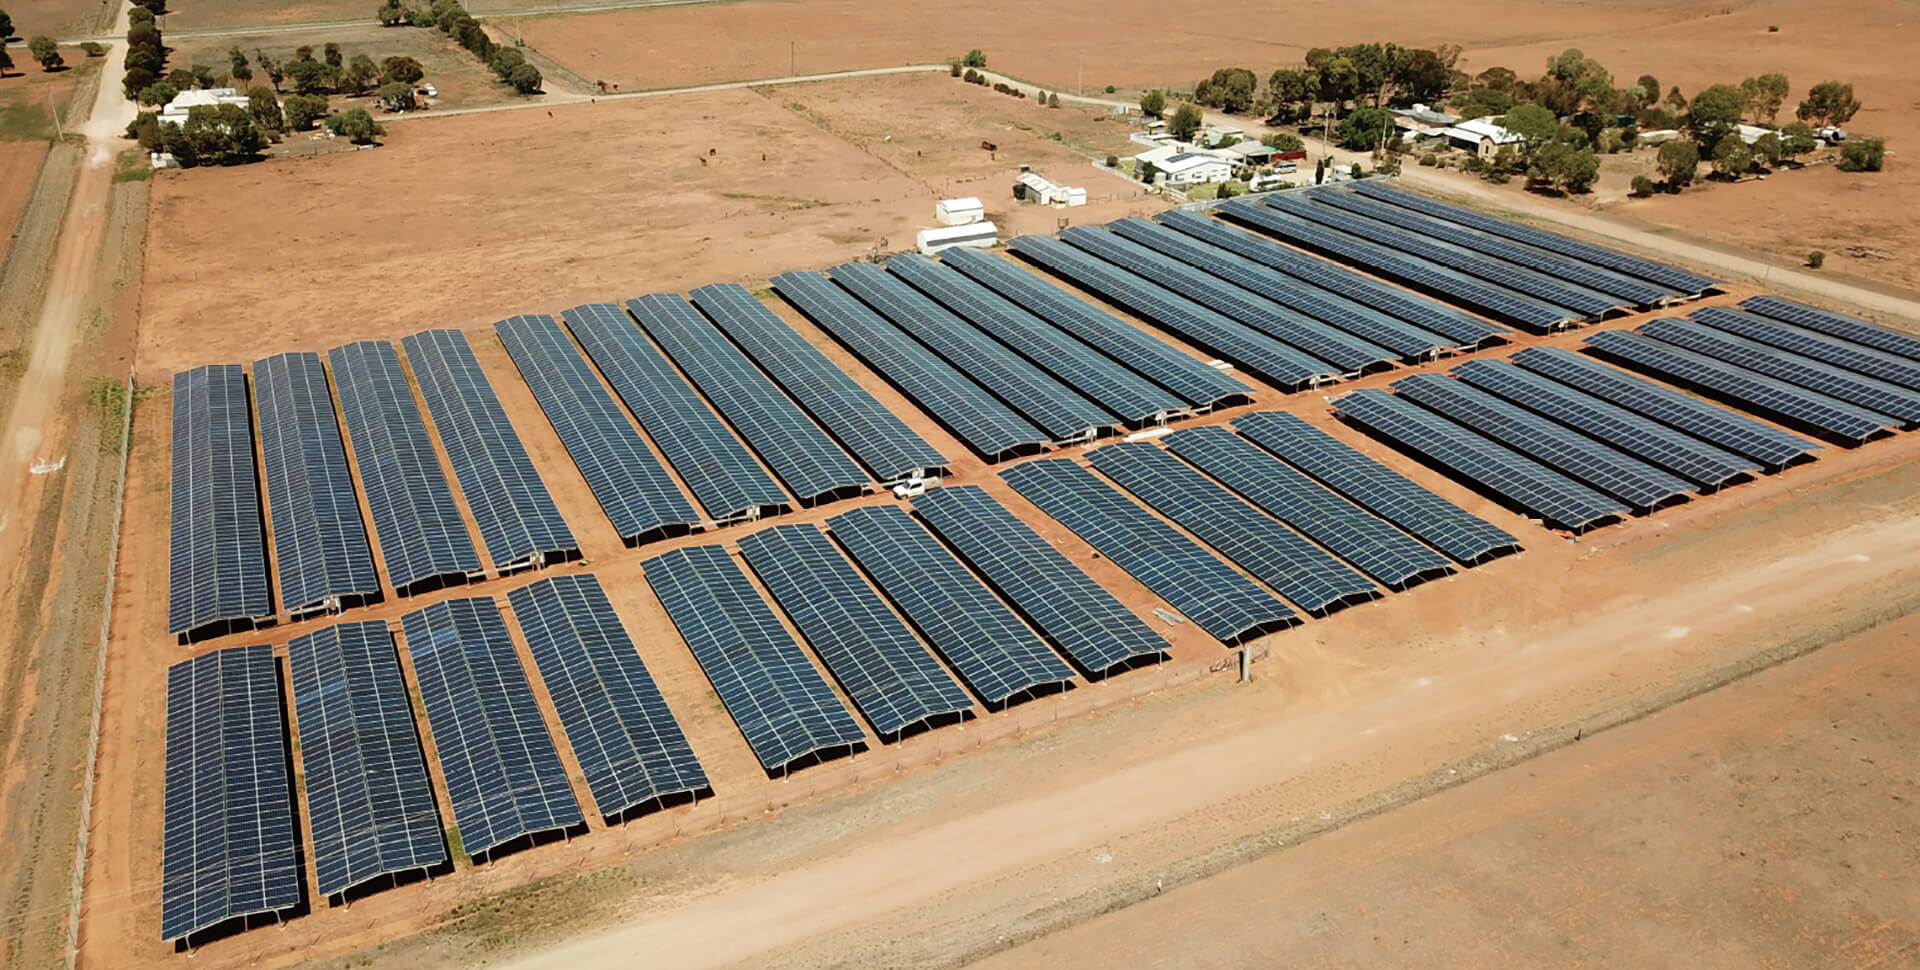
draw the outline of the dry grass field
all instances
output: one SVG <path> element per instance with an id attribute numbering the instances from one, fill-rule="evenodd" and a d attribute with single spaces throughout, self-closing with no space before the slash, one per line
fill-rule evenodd
<path id="1" fill-rule="evenodd" d="M 445 35 L 430 29 L 389 29 L 371 25 L 355 25 L 321 31 L 278 33 L 270 31 L 233 35 L 204 36 L 186 35 L 168 38 L 173 49 L 169 65 L 203 64 L 222 74 L 229 70 L 229 48 L 237 47 L 252 60 L 258 50 L 281 62 L 292 61 L 296 46 L 313 46 L 316 58 L 327 42 L 340 43 L 344 60 L 350 62 L 355 55 L 366 54 L 378 64 L 391 56 L 412 56 L 421 63 L 426 73 L 424 80 L 434 84 L 440 93 L 434 106 L 444 110 L 523 101 L 511 88 L 497 81 L 493 73 Z M 370 97 L 358 99 L 340 97 L 332 98 L 336 110 L 359 103 L 380 116 Z M 267 84 L 268 79 L 255 61 L 253 84 Z"/>
<path id="2" fill-rule="evenodd" d="M 110 4 L 105 0 L 11 0 L 5 8 L 11 17 L 16 34 L 23 39 L 38 35 L 66 38 L 89 35 L 111 25 Z M 18 65 L 27 63 L 24 46 L 11 51 Z"/>

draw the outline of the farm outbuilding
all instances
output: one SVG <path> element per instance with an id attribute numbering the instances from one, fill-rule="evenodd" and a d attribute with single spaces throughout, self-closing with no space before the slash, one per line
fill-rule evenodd
<path id="1" fill-rule="evenodd" d="M 984 221 L 986 217 L 983 203 L 976 197 L 966 197 L 938 201 L 936 205 L 936 218 L 943 226 L 960 226 Z"/>
<path id="2" fill-rule="evenodd" d="M 921 254 L 931 256 L 950 248 L 990 248 L 998 243 L 997 227 L 991 222 L 981 222 L 923 230 L 917 234 L 916 243 Z"/>

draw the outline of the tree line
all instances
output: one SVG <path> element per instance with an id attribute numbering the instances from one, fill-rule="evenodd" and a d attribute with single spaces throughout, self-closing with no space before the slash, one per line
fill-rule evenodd
<path id="1" fill-rule="evenodd" d="M 422 9 L 403 5 L 397 0 L 388 0 L 376 9 L 376 17 L 383 26 L 434 27 L 453 39 L 491 69 L 499 79 L 521 94 L 540 93 L 544 78 L 538 68 L 528 62 L 520 49 L 495 44 L 485 31 L 480 22 L 471 16 L 457 0 L 434 0 L 430 8 Z"/>

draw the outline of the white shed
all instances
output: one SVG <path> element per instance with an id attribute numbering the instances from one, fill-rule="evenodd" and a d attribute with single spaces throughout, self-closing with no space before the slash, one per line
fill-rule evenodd
<path id="1" fill-rule="evenodd" d="M 943 226 L 960 226 L 984 221 L 986 217 L 983 202 L 974 196 L 939 201 L 936 205 L 936 218 Z"/>
<path id="2" fill-rule="evenodd" d="M 983 221 L 969 224 L 922 230 L 917 235 L 916 242 L 920 253 L 930 256 L 946 249 L 958 247 L 973 248 L 990 248 L 998 243 L 997 228 L 992 222 Z"/>
<path id="3" fill-rule="evenodd" d="M 1229 180 L 1232 174 L 1232 165 L 1225 159 L 1207 153 L 1187 152 L 1170 157 L 1159 164 L 1158 169 L 1167 182 L 1179 184 L 1217 182 Z"/>

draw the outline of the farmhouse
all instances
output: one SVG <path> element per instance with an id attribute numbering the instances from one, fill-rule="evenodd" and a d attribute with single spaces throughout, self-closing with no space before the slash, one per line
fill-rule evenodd
<path id="1" fill-rule="evenodd" d="M 1486 119 L 1471 119 L 1441 130 L 1451 143 L 1458 147 L 1477 152 L 1482 158 L 1492 158 L 1501 146 L 1520 143 L 1522 137 Z"/>
<path id="2" fill-rule="evenodd" d="M 1194 184 L 1226 181 L 1232 176 L 1232 163 L 1216 155 L 1197 152 L 1184 152 L 1170 157 L 1157 164 L 1158 169 L 1168 182 L 1178 184 Z"/>
<path id="3" fill-rule="evenodd" d="M 1459 123 L 1460 117 L 1432 110 L 1426 104 L 1414 104 L 1410 109 L 1390 109 L 1396 128 L 1420 135 L 1443 135 L 1446 129 Z"/>
<path id="4" fill-rule="evenodd" d="M 244 108 L 249 106 L 249 97 L 229 87 L 181 91 L 161 110 L 160 121 L 184 124 L 188 118 L 191 108 L 201 106 L 217 106 L 223 104 L 233 104 Z"/>

